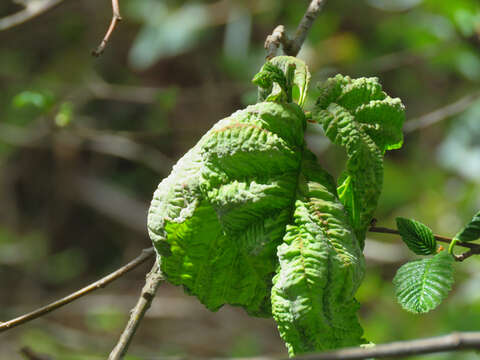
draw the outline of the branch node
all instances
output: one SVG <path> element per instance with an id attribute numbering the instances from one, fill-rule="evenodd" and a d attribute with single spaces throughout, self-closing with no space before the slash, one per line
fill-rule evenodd
<path id="1" fill-rule="evenodd" d="M 321 10 L 325 1 L 326 0 L 312 0 L 297 28 L 294 38 L 290 40 L 285 33 L 285 27 L 282 25 L 277 26 L 274 30 L 271 35 L 267 36 L 265 43 L 265 47 L 267 50 L 267 60 L 272 58 L 275 56 L 280 44 L 283 46 L 283 50 L 286 55 L 293 56 L 297 56 L 307 36 L 310 29 Z"/>
<path id="2" fill-rule="evenodd" d="M 272 34 L 268 35 L 264 44 L 264 46 L 267 51 L 266 59 L 269 60 L 276 56 L 277 51 L 281 44 L 283 44 L 288 41 L 285 31 L 285 27 L 283 25 L 279 25 L 273 30 Z M 285 44 L 284 47 L 285 49 Z"/>

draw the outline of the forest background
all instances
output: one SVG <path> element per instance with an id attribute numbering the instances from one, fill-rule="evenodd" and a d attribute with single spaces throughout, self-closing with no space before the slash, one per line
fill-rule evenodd
<path id="1" fill-rule="evenodd" d="M 90 56 L 104 35 L 112 14 L 111 1 L 65 1 L 50 11 L 15 28 L 0 31 L 0 319 L 4 321 L 63 296 L 119 267 L 151 245 L 146 232 L 146 211 L 157 183 L 169 173 L 173 164 L 218 120 L 256 101 L 256 88 L 249 82 L 265 60 L 263 42 L 278 23 L 293 32 L 309 1 L 273 0 L 218 0 L 214 1 L 128 0 L 120 1 L 122 18 L 101 58 Z M 437 234 L 452 236 L 480 207 L 480 3 L 476 0 L 328 0 L 299 55 L 309 66 L 315 83 L 339 72 L 353 77 L 378 76 L 389 95 L 400 97 L 407 108 L 404 147 L 386 156 L 384 186 L 376 216 L 379 225 L 395 227 L 395 216 L 412 217 L 430 226 Z M 129 359 L 147 359 L 168 355 L 219 356 L 253 356 L 263 354 L 287 354 L 272 320 L 250 318 L 242 309 L 227 306 L 213 314 L 178 288 L 163 283 L 129 351 Z M 396 303 L 391 282 L 397 268 L 412 256 L 397 236 L 370 233 L 366 242 L 367 274 L 357 296 L 362 305 L 361 321 L 369 340 L 378 343 L 480 329 L 480 261 L 475 258 L 457 265 L 455 289 L 438 309 L 425 315 L 409 315 Z M 107 287 L 49 315 L 0 335 L 0 359 L 21 359 L 20 349 L 26 347 L 57 359 L 103 359 L 113 347 L 144 282 L 147 264 Z M 323 166 L 337 176 L 345 162 L 341 150 L 329 145 L 318 126 L 308 129 L 307 139 Z M 0 19 L 23 8 L 4 0 L 0 4 Z M 424 356 L 428 359 L 476 359 L 475 353 Z M 317 92 L 311 90 L 309 101 L 313 102 Z"/>

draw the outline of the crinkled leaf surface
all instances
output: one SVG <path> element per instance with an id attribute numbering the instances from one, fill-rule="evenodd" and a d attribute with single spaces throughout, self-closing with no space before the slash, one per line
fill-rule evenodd
<path id="1" fill-rule="evenodd" d="M 425 313 L 437 307 L 446 296 L 450 290 L 453 283 L 453 267 L 454 259 L 447 251 L 443 251 L 432 257 L 409 262 L 401 267 L 397 272 L 393 281 L 394 286 L 397 299 L 400 304 L 405 310 L 415 313 Z"/>
<path id="2" fill-rule="evenodd" d="M 334 181 L 317 163 L 316 159 L 306 148 L 304 140 L 305 115 L 302 109 L 310 76 L 304 64 L 295 58 L 277 57 L 255 77 L 261 102 L 239 111 L 220 121 L 175 165 L 171 174 L 158 185 L 148 215 L 149 232 L 158 253 L 163 256 L 162 269 L 170 283 L 181 285 L 210 309 L 217 310 L 224 304 L 240 305 L 253 315 L 274 317 L 291 355 L 363 343 L 362 332 L 357 317 L 358 304 L 353 297 L 364 275 L 364 260 L 351 218 L 338 196 Z M 381 175 L 381 157 L 385 149 L 396 147 L 401 140 L 389 122 L 369 111 L 371 107 L 378 107 L 381 113 L 384 105 L 365 101 L 355 107 L 359 113 L 349 114 L 351 100 L 340 101 L 321 115 L 327 117 L 344 113 L 354 130 L 338 127 L 343 133 L 342 143 L 348 143 L 350 137 L 354 148 L 348 148 L 347 153 L 353 158 L 347 166 L 349 181 L 340 197 L 348 207 L 347 195 L 354 200 L 369 200 L 368 210 L 373 206 L 369 196 L 358 197 L 358 184 L 372 184 L 357 175 L 364 163 L 371 167 L 375 182 Z M 364 190 L 373 198 L 379 186 Z"/>
<path id="3" fill-rule="evenodd" d="M 364 259 L 358 243 L 350 226 L 348 217 L 342 205 L 337 198 L 335 186 L 329 175 L 319 167 L 313 156 L 304 156 L 297 191 L 292 225 L 288 225 L 283 244 L 278 247 L 278 255 L 280 262 L 279 270 L 273 280 L 272 297 L 272 311 L 282 337 L 286 342 L 290 355 L 362 344 L 363 331 L 358 321 L 356 313 L 358 308 L 354 295 L 364 275 Z"/>
<path id="4" fill-rule="evenodd" d="M 467 242 L 476 240 L 480 238 L 480 210 L 472 219 L 460 232 L 456 234 L 455 238 L 456 238 L 461 241 Z"/>
<path id="5" fill-rule="evenodd" d="M 286 225 L 290 222 L 302 157 L 305 120 L 302 109 L 295 104 L 282 104 L 267 102 L 247 107 L 218 122 L 174 167 L 171 175 L 161 182 L 153 197 L 148 218 L 149 233 L 160 254 L 172 254 L 162 260 L 162 266 L 168 280 L 174 284 L 182 285 L 210 309 L 216 310 L 226 303 L 240 305 L 252 314 L 270 316 L 270 295 L 271 281 L 277 265 L 276 248 L 281 243 Z"/>
<path id="6" fill-rule="evenodd" d="M 340 199 L 345 206 L 350 215 L 353 226 L 359 240 L 363 244 L 365 234 L 377 205 L 383 182 L 383 155 L 385 151 L 401 147 L 403 141 L 402 128 L 405 116 L 404 107 L 399 98 L 390 98 L 382 89 L 377 78 L 368 78 L 352 79 L 347 76 L 338 75 L 329 79 L 321 86 L 321 92 L 313 114 L 314 119 L 322 124 L 325 132 L 332 142 L 345 148 L 348 158 L 345 171 L 339 182 L 338 191 Z"/>
<path id="7" fill-rule="evenodd" d="M 408 218 L 397 217 L 396 220 L 398 230 L 403 240 L 410 250 L 419 255 L 426 255 L 435 254 L 437 247 L 436 239 L 431 229 L 422 223 Z"/>
<path id="8" fill-rule="evenodd" d="M 292 93 L 293 101 L 302 107 L 304 105 L 310 80 L 310 74 L 304 62 L 294 57 L 286 56 L 277 56 L 263 66 L 257 75 L 254 77 L 253 82 L 259 86 L 259 91 L 258 100 L 259 102 L 268 100 L 271 97 L 275 98 L 283 91 L 287 90 L 285 85 L 290 86 L 290 90 Z M 281 71 L 284 75 L 286 84 L 282 84 L 283 81 L 278 81 L 278 74 L 270 69 L 272 65 Z"/>

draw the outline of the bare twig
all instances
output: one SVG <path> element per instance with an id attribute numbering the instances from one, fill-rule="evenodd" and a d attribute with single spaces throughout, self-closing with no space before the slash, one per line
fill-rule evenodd
<path id="1" fill-rule="evenodd" d="M 404 127 L 404 131 L 408 133 L 425 128 L 462 112 L 469 108 L 472 104 L 479 100 L 480 100 L 480 92 L 475 92 L 464 97 L 460 99 L 455 102 L 420 117 L 412 119 L 405 123 Z"/>
<path id="2" fill-rule="evenodd" d="M 472 256 L 480 253 L 480 244 L 471 243 L 465 242 L 459 242 L 456 242 L 457 247 L 458 246 L 464 247 L 470 249 L 464 253 L 459 255 L 455 255 L 455 260 L 460 262 Z M 400 235 L 398 230 L 382 227 L 371 226 L 369 229 L 370 232 L 382 233 Z M 433 235 L 437 241 L 450 244 L 454 239 L 438 235 Z"/>
<path id="3" fill-rule="evenodd" d="M 300 50 L 307 36 L 309 31 L 320 12 L 326 0 L 312 0 L 297 29 L 294 38 L 290 41 L 288 45 L 284 47 L 284 50 L 287 55 L 296 56 Z"/>
<path id="4" fill-rule="evenodd" d="M 300 50 L 307 36 L 309 31 L 322 8 L 325 0 L 312 0 L 299 25 L 292 40 L 288 38 L 285 32 L 285 27 L 282 25 L 277 26 L 274 30 L 271 35 L 267 36 L 264 47 L 267 51 L 266 59 L 270 59 L 275 56 L 280 44 L 283 46 L 283 50 L 286 55 L 296 56 Z"/>
<path id="5" fill-rule="evenodd" d="M 160 262 L 158 257 L 152 269 L 146 278 L 146 282 L 141 292 L 141 294 L 136 305 L 132 311 L 128 322 L 117 344 L 111 353 L 108 359 L 111 360 L 115 360 L 122 359 L 126 353 L 136 331 L 145 314 L 150 307 L 153 299 L 160 284 L 164 279 L 164 278 L 160 269 Z"/>
<path id="6" fill-rule="evenodd" d="M 30 1 L 25 3 L 26 5 L 24 9 L 18 12 L 8 16 L 0 19 L 0 31 L 6 30 L 22 24 L 28 21 L 33 19 L 38 16 L 60 4 L 64 0 L 46 0 L 42 1 Z"/>
<path id="7" fill-rule="evenodd" d="M 0 323 L 0 333 L 40 317 L 61 307 L 90 293 L 106 286 L 110 283 L 126 274 L 154 256 L 155 253 L 153 248 L 149 248 L 143 250 L 139 256 L 127 264 L 103 278 L 69 295 L 48 305 L 6 322 Z"/>
<path id="8" fill-rule="evenodd" d="M 113 12 L 111 22 L 107 31 L 103 39 L 100 44 L 96 49 L 92 51 L 92 55 L 99 57 L 104 51 L 107 44 L 112 34 L 116 27 L 118 22 L 122 20 L 120 13 L 119 7 L 118 0 L 112 0 L 112 8 Z"/>
<path id="9" fill-rule="evenodd" d="M 371 348 L 350 348 L 324 353 L 296 357 L 296 359 L 303 360 L 348 360 L 373 358 L 377 359 L 382 358 L 403 358 L 407 356 L 436 353 L 440 352 L 466 350 L 480 349 L 480 332 L 465 332 L 463 333 L 453 333 L 448 335 L 430 338 L 407 341 L 395 342 L 387 344 L 378 345 Z"/>
<path id="10" fill-rule="evenodd" d="M 470 257 L 474 255 L 480 254 L 480 247 L 478 248 L 471 249 L 459 255 L 454 255 L 454 256 L 456 260 L 457 261 L 461 262 Z"/>

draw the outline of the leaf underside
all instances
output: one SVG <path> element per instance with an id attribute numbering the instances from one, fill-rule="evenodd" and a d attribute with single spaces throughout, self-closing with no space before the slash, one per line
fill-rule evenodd
<path id="1" fill-rule="evenodd" d="M 425 313 L 437 307 L 447 295 L 450 290 L 453 283 L 453 267 L 454 259 L 447 251 L 443 251 L 432 257 L 413 261 L 404 265 L 398 270 L 393 282 L 397 299 L 400 304 L 405 310 L 415 313 Z"/>
<path id="2" fill-rule="evenodd" d="M 480 212 L 477 212 L 472 219 L 455 237 L 456 238 L 461 241 L 466 242 L 472 241 L 476 240 L 480 238 Z"/>
<path id="3" fill-rule="evenodd" d="M 431 229 L 420 222 L 410 219 L 400 217 L 396 217 L 396 221 L 398 230 L 403 240 L 410 250 L 419 255 L 430 255 L 436 253 L 437 245 L 436 240 Z"/>

